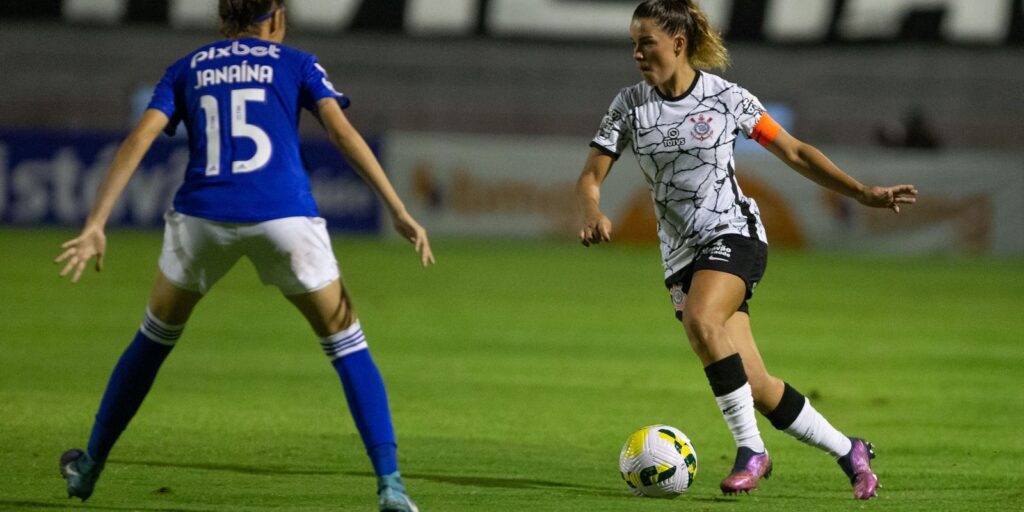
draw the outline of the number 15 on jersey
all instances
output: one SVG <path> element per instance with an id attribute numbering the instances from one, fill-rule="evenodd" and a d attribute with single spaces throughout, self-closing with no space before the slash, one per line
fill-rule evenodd
<path id="1" fill-rule="evenodd" d="M 247 160 L 235 160 L 230 163 L 232 173 L 246 173 L 259 170 L 269 162 L 273 152 L 270 138 L 263 129 L 247 122 L 247 106 L 248 102 L 264 103 L 266 99 L 266 90 L 259 88 L 248 88 L 231 90 L 231 99 L 229 125 L 229 133 L 232 138 L 247 138 L 254 142 L 256 149 L 255 154 Z M 206 176 L 215 176 L 221 173 L 221 126 L 218 99 L 211 95 L 202 95 L 200 99 L 200 105 L 205 115 L 206 122 L 207 154 Z"/>

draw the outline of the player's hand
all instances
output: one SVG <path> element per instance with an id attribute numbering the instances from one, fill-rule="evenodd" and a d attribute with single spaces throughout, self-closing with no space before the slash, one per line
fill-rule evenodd
<path id="1" fill-rule="evenodd" d="M 79 236 L 62 244 L 61 248 L 66 249 L 54 261 L 54 265 L 66 262 L 59 275 L 63 277 L 72 272 L 71 282 L 76 284 L 90 259 L 96 257 L 95 268 L 97 272 L 102 271 L 106 243 L 106 239 L 102 228 L 87 226 Z"/>
<path id="2" fill-rule="evenodd" d="M 610 242 L 612 225 L 610 220 L 603 213 L 597 212 L 585 217 L 582 222 L 582 226 L 578 235 L 583 245 L 588 247 L 592 244 L 598 244 L 602 242 Z"/>
<path id="3" fill-rule="evenodd" d="M 916 202 L 918 191 L 913 185 L 896 185 L 898 186 L 884 187 L 874 186 L 865 188 L 861 195 L 857 198 L 859 202 L 867 206 L 882 208 L 889 208 L 898 214 L 900 210 L 899 204 L 912 204 Z"/>
<path id="4" fill-rule="evenodd" d="M 420 225 L 406 212 L 394 215 L 394 226 L 397 232 L 404 238 L 414 245 L 416 250 L 421 256 L 421 262 L 424 267 L 435 262 L 429 243 L 426 230 Z"/>

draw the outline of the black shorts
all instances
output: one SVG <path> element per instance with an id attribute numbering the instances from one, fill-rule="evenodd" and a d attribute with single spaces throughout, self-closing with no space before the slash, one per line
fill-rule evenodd
<path id="1" fill-rule="evenodd" d="M 765 273 L 767 261 L 767 244 L 757 239 L 735 234 L 728 234 L 715 239 L 710 243 L 698 249 L 697 255 L 691 264 L 669 277 L 665 282 L 671 296 L 677 319 L 681 320 L 687 294 L 689 291 L 694 273 L 699 270 L 715 270 L 735 275 L 743 279 L 746 286 L 745 298 L 737 310 L 749 314 L 748 300 L 752 297 L 754 289 Z"/>

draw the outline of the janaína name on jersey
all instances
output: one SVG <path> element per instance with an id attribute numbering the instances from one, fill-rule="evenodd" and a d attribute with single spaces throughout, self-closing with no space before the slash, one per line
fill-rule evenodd
<path id="1" fill-rule="evenodd" d="M 196 70 L 196 82 L 195 89 L 216 85 L 252 82 L 268 84 L 273 82 L 273 67 L 268 65 L 248 65 L 247 60 L 241 63 L 213 69 Z"/>
<path id="2" fill-rule="evenodd" d="M 219 48 L 214 47 L 195 53 L 192 58 L 190 67 L 194 70 L 199 62 L 234 56 L 245 57 L 245 56 L 262 57 L 270 57 L 274 59 L 279 59 L 281 54 L 281 50 L 280 46 L 273 44 L 267 46 L 257 45 L 251 46 L 236 40 L 229 46 Z"/>

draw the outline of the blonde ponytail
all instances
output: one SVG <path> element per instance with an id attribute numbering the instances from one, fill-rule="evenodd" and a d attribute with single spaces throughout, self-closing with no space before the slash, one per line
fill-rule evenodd
<path id="1" fill-rule="evenodd" d="M 719 69 L 723 71 L 727 69 L 730 63 L 730 57 L 720 33 L 714 29 L 700 8 L 692 1 L 687 1 L 690 18 L 694 19 L 695 35 L 688 34 L 692 42 L 688 49 L 691 65 L 698 69 L 705 70 Z"/>
<path id="2" fill-rule="evenodd" d="M 719 69 L 724 71 L 730 64 L 729 52 L 725 47 L 721 34 L 712 27 L 706 16 L 694 0 L 646 0 L 635 9 L 633 18 L 652 18 L 670 35 L 683 35 L 687 41 L 686 53 L 691 65 L 696 69 L 705 70 Z"/>

